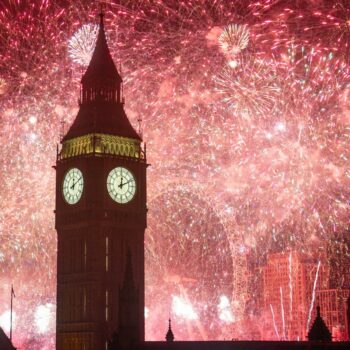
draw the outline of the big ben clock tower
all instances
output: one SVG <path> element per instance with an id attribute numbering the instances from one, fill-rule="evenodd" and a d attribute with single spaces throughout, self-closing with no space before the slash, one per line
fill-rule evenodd
<path id="1" fill-rule="evenodd" d="M 122 348 L 144 339 L 144 234 L 146 226 L 146 154 L 141 145 L 141 139 L 130 123 L 125 113 L 122 92 L 122 80 L 111 57 L 104 30 L 103 14 L 100 14 L 100 26 L 95 49 L 90 63 L 81 81 L 80 109 L 74 122 L 62 140 L 62 146 L 57 155 L 56 174 L 56 226 L 58 241 L 57 280 L 57 331 L 56 346 L 58 350 L 87 350 L 106 349 L 109 340 L 116 331 Z"/>

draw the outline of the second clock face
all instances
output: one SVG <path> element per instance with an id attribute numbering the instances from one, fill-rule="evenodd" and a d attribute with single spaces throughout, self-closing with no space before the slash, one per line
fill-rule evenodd
<path id="1" fill-rule="evenodd" d="M 117 167 L 110 171 L 107 180 L 107 189 L 112 199 L 118 203 L 123 204 L 130 202 L 133 198 L 135 194 L 136 190 L 136 182 L 134 177 L 132 173 L 128 169 L 121 167 Z"/>
<path id="2" fill-rule="evenodd" d="M 68 204 L 76 204 L 80 199 L 82 195 L 84 183 L 83 176 L 82 172 L 79 169 L 75 168 L 71 168 L 66 174 L 63 181 L 63 195 Z"/>

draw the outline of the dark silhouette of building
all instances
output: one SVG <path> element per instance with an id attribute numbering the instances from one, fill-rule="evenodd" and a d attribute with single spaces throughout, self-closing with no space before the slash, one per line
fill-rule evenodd
<path id="1" fill-rule="evenodd" d="M 333 341 L 344 341 L 349 339 L 348 329 L 347 322 L 347 302 L 349 295 L 349 290 L 333 289 L 329 289 L 323 290 L 316 291 L 316 297 L 317 303 L 320 307 L 321 314 L 324 321 L 331 333 Z"/>
<path id="2" fill-rule="evenodd" d="M 1 327 L 0 328 L 0 350 L 15 350 L 17 349 L 13 346 L 11 341 L 7 336 Z"/>
<path id="3" fill-rule="evenodd" d="M 55 223 L 58 241 L 57 282 L 57 322 L 56 349 L 61 350 L 155 350 L 159 349 L 186 350 L 212 350 L 309 349 L 347 349 L 349 344 L 343 342 L 333 343 L 303 342 L 240 342 L 236 341 L 208 342 L 188 342 L 174 341 L 175 337 L 170 323 L 164 342 L 144 342 L 144 234 L 146 226 L 146 151 L 141 145 L 142 140 L 130 123 L 124 111 L 124 98 L 122 94 L 122 80 L 114 64 L 108 47 L 104 30 L 103 14 L 100 14 L 100 25 L 96 46 L 90 63 L 83 77 L 78 115 L 62 141 L 62 147 L 58 150 L 56 166 L 56 198 Z M 163 327 L 164 320 L 159 320 L 159 327 Z"/>
<path id="4" fill-rule="evenodd" d="M 175 337 L 174 339 L 174 335 L 171 328 L 171 321 L 169 318 L 169 325 L 167 333 L 165 338 L 167 342 L 171 342 L 174 341 Z"/>
<path id="5" fill-rule="evenodd" d="M 321 307 L 317 306 L 317 314 L 312 326 L 308 333 L 308 339 L 311 341 L 328 341 L 328 342 L 332 341 L 332 337 L 331 333 L 325 323 L 320 314 L 320 308 Z"/>
<path id="6" fill-rule="evenodd" d="M 137 350 L 349 350 L 349 342 L 331 342 L 291 341 L 217 341 L 176 341 L 172 342 L 144 342 L 137 347 Z"/>
<path id="7" fill-rule="evenodd" d="M 142 140 L 130 123 L 124 111 L 124 99 L 122 93 L 122 79 L 112 59 L 107 43 L 104 29 L 103 14 L 101 14 L 99 31 L 96 46 L 90 63 L 81 81 L 81 93 L 78 113 L 72 125 L 62 140 L 62 147 L 58 150 L 56 168 L 56 226 L 58 241 L 57 290 L 57 331 L 56 344 L 58 350 L 69 349 L 99 350 L 107 349 L 108 345 L 116 347 L 120 346 L 127 347 L 134 343 L 144 341 L 144 233 L 146 226 L 146 154 L 141 145 Z"/>
<path id="8" fill-rule="evenodd" d="M 282 340 L 307 340 L 308 324 L 308 315 L 310 306 L 312 302 L 312 293 L 316 276 L 318 270 L 317 289 L 327 289 L 329 277 L 329 267 L 325 258 L 321 259 L 316 259 L 312 256 L 294 251 L 288 252 L 268 254 L 266 264 L 263 269 L 263 293 L 264 307 L 267 312 L 271 314 L 270 320 L 271 328 L 273 324 L 276 331 L 276 338 Z"/>

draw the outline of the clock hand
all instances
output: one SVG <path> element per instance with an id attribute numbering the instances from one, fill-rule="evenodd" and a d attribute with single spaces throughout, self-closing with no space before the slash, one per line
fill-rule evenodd
<path id="1" fill-rule="evenodd" d="M 123 182 L 123 177 L 121 177 L 121 181 L 119 185 L 117 186 L 122 189 L 123 185 L 124 185 Z"/>
<path id="2" fill-rule="evenodd" d="M 74 190 L 75 185 L 80 181 L 81 177 L 80 178 L 75 181 L 77 182 L 73 182 L 72 186 L 70 188 Z"/>
<path id="3" fill-rule="evenodd" d="M 124 183 L 123 185 L 127 184 L 133 181 L 133 179 L 130 179 L 130 180 Z"/>
<path id="4" fill-rule="evenodd" d="M 121 188 L 125 185 L 133 181 L 133 179 L 130 179 L 130 180 L 124 183 L 121 183 L 119 187 Z"/>

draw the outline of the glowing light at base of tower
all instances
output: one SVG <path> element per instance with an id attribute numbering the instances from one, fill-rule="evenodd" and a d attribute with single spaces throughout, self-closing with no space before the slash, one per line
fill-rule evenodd
<path id="1" fill-rule="evenodd" d="M 190 302 L 178 296 L 173 296 L 172 301 L 172 309 L 174 313 L 178 316 L 188 320 L 194 320 L 198 319 L 198 315 L 197 314 L 194 310 L 192 304 L 191 306 Z"/>
<path id="2" fill-rule="evenodd" d="M 11 313 L 9 309 L 8 311 L 6 311 L 2 314 L 0 316 L 0 327 L 3 328 L 4 331 L 8 333 L 10 332 L 11 324 Z M 17 314 L 14 312 L 13 311 L 12 320 L 12 327 L 15 327 L 17 318 Z"/>
<path id="3" fill-rule="evenodd" d="M 35 323 L 37 330 L 38 334 L 43 334 L 49 331 L 53 328 L 53 324 L 55 320 L 55 305 L 48 303 L 49 304 L 40 305 L 36 308 L 34 316 Z"/>
<path id="4" fill-rule="evenodd" d="M 223 296 L 220 297 L 220 300 L 218 306 L 218 312 L 220 320 L 227 322 L 225 323 L 230 323 L 234 322 L 234 318 L 232 313 L 232 309 L 228 297 L 227 297 L 223 295 Z"/>

